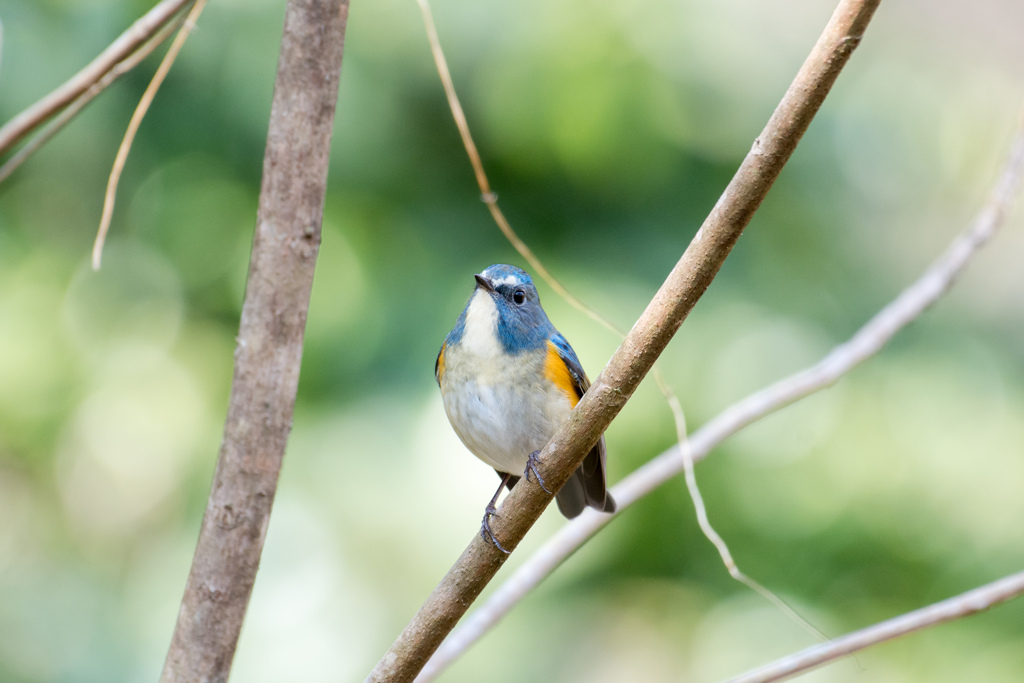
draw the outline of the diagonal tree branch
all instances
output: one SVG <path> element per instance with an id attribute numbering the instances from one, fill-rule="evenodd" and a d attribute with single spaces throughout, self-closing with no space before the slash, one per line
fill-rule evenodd
<path id="1" fill-rule="evenodd" d="M 835 348 L 821 361 L 749 396 L 725 410 L 692 435 L 688 440 L 694 461 L 700 461 L 723 441 L 747 426 L 805 397 L 829 387 L 884 347 L 894 335 L 916 319 L 948 291 L 976 253 L 1002 225 L 1019 190 L 1024 169 L 1024 132 L 1018 131 L 996 185 L 987 202 L 974 221 L 929 268 L 923 275 L 860 329 L 851 339 Z M 519 567 L 486 601 L 446 639 L 416 679 L 416 683 L 428 683 L 454 662 L 575 551 L 612 520 L 612 516 L 586 512 L 567 524 Z M 618 504 L 616 516 L 638 500 L 684 470 L 678 446 L 674 446 L 635 471 L 611 490 Z"/>
<path id="2" fill-rule="evenodd" d="M 874 645 L 917 631 L 975 614 L 1024 594 L 1024 572 L 1020 572 L 945 600 L 812 647 L 730 680 L 728 683 L 769 683 L 786 679 L 826 663 Z"/>
<path id="3" fill-rule="evenodd" d="M 541 453 L 542 477 L 557 491 L 628 400 L 715 275 L 791 155 L 859 41 L 880 0 L 841 0 L 810 54 L 726 190 L 661 288 L 567 421 Z M 369 681 L 411 681 L 508 557 L 475 534 L 471 543 L 371 673 Z M 492 528 L 503 546 L 514 549 L 553 497 L 524 477 L 506 499 Z"/>
<path id="4" fill-rule="evenodd" d="M 498 196 L 491 189 L 479 154 L 469 129 L 468 122 L 457 95 L 437 32 L 428 0 L 418 0 L 432 54 L 454 119 L 475 174 L 482 198 L 499 228 L 512 245 L 546 283 L 569 304 L 623 340 L 626 334 L 599 313 L 571 294 L 551 273 L 516 233 L 498 205 Z M 718 550 L 727 570 L 732 577 L 760 594 L 809 631 L 824 640 L 828 639 L 771 591 L 743 572 L 734 561 L 726 543 L 711 524 L 690 461 L 686 465 L 686 482 L 703 533 Z M 654 362 L 651 372 L 673 415 L 684 460 L 691 457 L 686 446 L 686 418 L 680 402 L 658 365 Z"/>
<path id="5" fill-rule="evenodd" d="M 0 129 L 0 156 L 5 155 L 20 140 L 81 95 L 113 68 L 141 47 L 183 8 L 194 0 L 164 0 L 135 22 L 96 58 L 62 85 L 13 118 Z"/>
<path id="6" fill-rule="evenodd" d="M 291 427 L 299 373 L 307 311 L 320 238 L 329 156 L 348 10 L 348 0 L 288 0 L 268 132 L 258 213 L 238 338 L 230 402 L 217 467 L 186 589 L 161 679 L 162 683 L 226 682 L 260 559 L 285 447 Z"/>

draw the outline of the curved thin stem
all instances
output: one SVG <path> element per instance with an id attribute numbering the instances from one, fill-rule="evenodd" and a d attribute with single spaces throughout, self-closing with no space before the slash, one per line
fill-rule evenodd
<path id="1" fill-rule="evenodd" d="M 428 0 L 417 0 L 421 10 L 431 50 L 451 111 L 471 164 L 483 201 L 487 206 L 495 222 L 504 235 L 543 280 L 568 303 L 622 339 L 626 334 L 603 316 L 570 293 L 546 267 L 514 230 L 498 205 L 498 196 L 491 188 L 477 148 L 471 134 L 465 114 L 454 87 L 450 72 L 437 32 Z"/>
<path id="2" fill-rule="evenodd" d="M 194 4 L 144 93 L 134 112 L 117 153 L 108 181 L 99 229 L 96 236 L 92 253 L 92 268 L 98 271 L 101 265 L 102 250 L 112 217 L 120 176 L 125 164 L 136 134 L 147 111 L 187 38 L 195 27 L 195 23 L 206 4 L 206 0 L 196 0 Z"/>

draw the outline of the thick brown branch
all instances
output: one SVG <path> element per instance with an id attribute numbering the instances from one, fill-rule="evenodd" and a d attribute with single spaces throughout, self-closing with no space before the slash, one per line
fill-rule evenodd
<path id="1" fill-rule="evenodd" d="M 13 118 L 0 129 L 0 157 L 5 154 L 26 135 L 42 124 L 57 112 L 75 100 L 101 79 L 104 75 L 146 43 L 169 19 L 194 0 L 163 0 L 145 15 L 136 21 L 96 58 L 62 85 Z"/>
<path id="2" fill-rule="evenodd" d="M 333 125 L 348 9 L 348 0 L 288 0 L 270 120 L 258 214 L 236 352 L 231 396 L 219 459 L 186 589 L 162 677 L 162 682 L 226 682 L 260 558 L 285 446 L 291 427 L 311 285 L 319 247 L 331 134 Z"/>
<path id="3" fill-rule="evenodd" d="M 866 648 L 910 633 L 972 615 L 1024 594 L 1024 572 L 1020 572 L 948 599 L 801 651 L 731 680 L 727 683 L 770 683 L 787 679 L 800 673 Z"/>
<path id="4" fill-rule="evenodd" d="M 862 35 L 880 0 L 842 0 L 797 76 L 718 203 L 632 330 L 564 425 L 541 452 L 543 478 L 558 490 L 625 404 L 718 271 L 729 252 L 782 169 Z M 369 676 L 370 681 L 410 681 L 508 557 L 476 535 L 471 543 Z M 491 528 L 505 548 L 514 548 L 550 502 L 551 496 L 524 478 L 508 496 Z"/>
<path id="5" fill-rule="evenodd" d="M 868 322 L 848 341 L 836 347 L 821 361 L 748 396 L 725 410 L 693 434 L 688 440 L 693 461 L 700 461 L 722 442 L 747 426 L 797 401 L 830 386 L 883 348 L 895 334 L 914 321 L 949 290 L 977 252 L 1002 225 L 1019 190 L 1024 169 L 1024 130 L 1019 130 L 991 197 L 971 225 L 961 233 L 924 274 Z M 508 612 L 582 545 L 611 521 L 612 517 L 587 511 L 579 517 L 568 523 L 519 567 L 460 627 L 447 638 L 416 679 L 417 683 L 429 683 L 504 617 Z M 673 446 L 635 471 L 610 490 L 618 504 L 618 514 L 685 469 L 678 446 Z"/>

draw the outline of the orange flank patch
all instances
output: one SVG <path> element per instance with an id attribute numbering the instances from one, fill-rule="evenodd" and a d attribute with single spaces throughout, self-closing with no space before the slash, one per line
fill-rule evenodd
<path id="1" fill-rule="evenodd" d="M 444 353 L 446 346 L 444 343 L 439 353 L 435 366 L 435 377 L 439 385 L 445 372 L 445 362 Z"/>
<path id="2" fill-rule="evenodd" d="M 568 369 L 553 343 L 548 341 L 548 350 L 544 366 L 544 373 L 546 378 L 553 383 L 566 394 L 570 401 L 571 406 L 575 407 L 579 400 L 574 382 Z"/>

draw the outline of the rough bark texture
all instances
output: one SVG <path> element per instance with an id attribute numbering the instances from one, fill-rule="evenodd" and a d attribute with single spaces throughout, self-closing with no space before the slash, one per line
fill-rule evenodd
<path id="1" fill-rule="evenodd" d="M 307 311 L 320 237 L 329 155 L 348 8 L 348 0 L 288 0 L 269 127 L 258 214 L 236 352 L 231 397 L 217 467 L 186 589 L 161 680 L 165 682 L 226 682 L 260 559 L 282 460 L 292 422 Z"/>
<path id="2" fill-rule="evenodd" d="M 541 473 L 549 488 L 558 491 L 624 405 L 710 283 L 792 153 L 863 34 L 880 0 L 842 0 L 789 89 L 723 194 L 681 258 L 615 354 L 565 424 L 541 452 Z M 477 535 L 368 677 L 368 681 L 411 681 L 508 557 Z M 502 546 L 514 549 L 553 498 L 538 485 L 523 478 L 511 492 L 491 525 Z"/>

